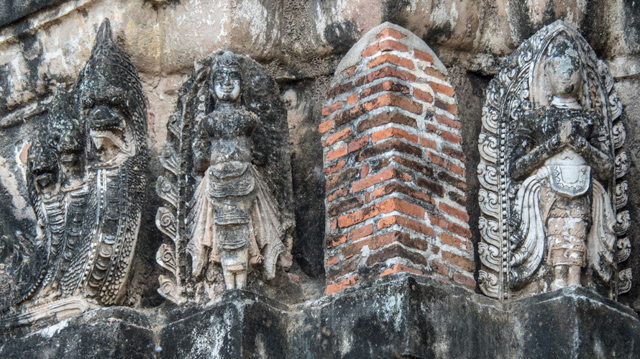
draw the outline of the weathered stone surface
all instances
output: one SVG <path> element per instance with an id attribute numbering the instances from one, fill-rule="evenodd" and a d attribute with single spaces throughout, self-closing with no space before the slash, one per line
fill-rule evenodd
<path id="1" fill-rule="evenodd" d="M 124 308 L 109 308 L 87 313 L 26 336 L 4 341 L 0 351 L 0 357 L 11 357 L 22 349 L 25 354 L 36 353 L 45 358 L 78 357 L 100 355 L 105 358 L 135 357 L 146 358 L 439 358 L 556 358 L 577 357 L 600 358 L 636 358 L 640 352 L 640 321 L 635 313 L 627 307 L 602 297 L 587 289 L 572 287 L 505 304 L 434 279 L 397 274 L 386 277 L 367 287 L 352 288 L 316 301 L 290 306 L 244 291 L 227 292 L 216 303 L 204 308 L 177 308 L 168 306 L 153 312 L 140 312 Z"/>
<path id="2" fill-rule="evenodd" d="M 15 329 L 11 333 L 4 332 L 0 347 L 0 357 L 5 358 L 91 358 L 95 357 L 108 358 L 155 358 L 155 351 L 154 334 L 151 328 L 151 323 L 145 314 L 132 309 L 120 307 L 111 307 L 88 312 L 24 336 L 18 336 L 19 330 Z"/>

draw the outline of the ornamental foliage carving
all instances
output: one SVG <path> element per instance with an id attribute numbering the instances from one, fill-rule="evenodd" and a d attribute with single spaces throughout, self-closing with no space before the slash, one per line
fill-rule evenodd
<path id="1" fill-rule="evenodd" d="M 248 57 L 225 52 L 211 55 L 198 62 L 193 73 L 181 88 L 176 109 L 169 121 L 167 143 L 160 157 L 165 173 L 158 179 L 156 189 L 165 204 L 157 210 L 156 225 L 171 240 L 164 243 L 157 252 L 157 262 L 166 272 L 159 277 L 161 295 L 175 303 L 206 303 L 227 290 L 264 286 L 290 266 L 293 225 L 291 179 L 286 112 L 275 81 L 263 67 Z"/>
<path id="2" fill-rule="evenodd" d="M 147 126 L 145 101 L 137 71 L 128 56 L 116 46 L 112 38 L 109 21 L 105 20 L 99 29 L 90 58 L 75 84 L 69 88 L 59 87 L 48 111 L 47 122 L 33 140 L 28 152 L 27 177 L 29 199 L 37 217 L 36 239 L 21 239 L 17 246 L 4 237 L 4 279 L 13 283 L 4 289 L 5 307 L 12 306 L 3 319 L 5 323 L 24 323 L 46 318 L 63 318 L 96 306 L 121 304 L 126 294 L 126 285 L 135 250 L 146 186 Z"/>
<path id="3" fill-rule="evenodd" d="M 582 36 L 560 20 L 543 28 L 519 47 L 505 62 L 502 69 L 489 85 L 482 118 L 482 131 L 479 137 L 480 162 L 478 166 L 481 242 L 478 247 L 482 265 L 479 274 L 479 287 L 488 296 L 502 299 L 525 296 L 572 285 L 588 286 L 605 295 L 613 297 L 630 290 L 631 270 L 618 267 L 629 257 L 630 241 L 625 236 L 629 226 L 629 212 L 623 209 L 627 202 L 627 182 L 621 179 L 628 172 L 629 162 L 627 154 L 621 150 L 626 134 L 620 118 L 622 107 L 613 88 L 613 80 L 605 64 L 600 61 Z"/>

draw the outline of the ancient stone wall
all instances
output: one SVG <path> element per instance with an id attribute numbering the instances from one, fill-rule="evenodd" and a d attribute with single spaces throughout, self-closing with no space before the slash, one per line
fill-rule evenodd
<path id="1" fill-rule="evenodd" d="M 381 357 L 638 357 L 640 297 L 640 227 L 634 225 L 640 217 L 640 132 L 640 2 L 620 0 L 229 0 L 210 2 L 179 0 L 13 0 L 0 5 L 0 210 L 1 260 L 15 262 L 6 246 L 35 242 L 42 233 L 28 193 L 29 153 L 36 143 L 35 135 L 56 113 L 55 88 L 71 88 L 81 77 L 103 19 L 110 19 L 114 42 L 135 64 L 146 103 L 147 132 L 146 189 L 139 222 L 139 233 L 127 285 L 118 303 L 127 306 L 90 311 L 49 328 L 55 319 L 28 326 L 9 320 L 2 323 L 0 356 L 13 357 L 35 342 L 28 353 L 46 353 L 47 357 L 85 356 L 95 350 L 75 341 L 78 334 L 104 356 L 175 357 Z M 608 70 L 622 110 L 617 121 L 625 125 L 626 138 L 615 151 L 627 154 L 626 198 L 627 230 L 621 250 L 628 252 L 623 268 L 630 270 L 628 291 L 611 290 L 611 300 L 582 288 L 568 288 L 520 300 L 491 299 L 479 288 L 483 229 L 478 194 L 483 189 L 476 172 L 482 157 L 478 145 L 482 128 L 483 108 L 491 81 L 503 68 L 503 61 L 539 30 L 559 19 L 582 36 Z M 159 179 L 166 169 L 160 159 L 171 133 L 170 124 L 190 79 L 196 79 L 204 59 L 225 50 L 252 58 L 274 79 L 283 102 L 274 108 L 286 110 L 291 171 L 289 214 L 293 213 L 296 228 L 288 227 L 291 263 L 279 264 L 275 284 L 251 278 L 251 291 L 217 293 L 203 312 L 200 300 L 181 308 L 158 295 L 158 277 L 167 273 L 157 263 L 157 253 L 166 238 L 156 226 L 156 212 L 164 203 L 156 193 Z M 190 284 L 215 277 L 204 270 L 198 279 L 183 286 L 196 299 L 204 296 Z M 508 263 L 508 257 L 484 251 L 496 263 Z M 184 207 L 190 209 L 192 193 L 184 193 Z M 194 186 L 192 172 L 182 174 L 189 186 Z M 4 308 L 11 302 L 4 297 L 0 302 Z M 184 269 L 192 259 L 180 259 Z M 589 319 L 597 311 L 598 322 Z"/>

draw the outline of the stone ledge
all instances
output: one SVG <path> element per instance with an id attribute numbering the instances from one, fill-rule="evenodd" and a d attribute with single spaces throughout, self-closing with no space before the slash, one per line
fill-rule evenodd
<path id="1" fill-rule="evenodd" d="M 249 292 L 238 291 L 228 293 L 217 303 L 204 309 L 190 308 L 162 307 L 152 312 L 141 312 L 126 308 L 109 308 L 92 311 L 23 337 L 5 342 L 0 349 L 0 357 L 10 357 L 19 353 L 24 357 L 45 353 L 48 358 L 86 357 L 87 353 L 105 358 L 131 357 L 142 358 L 349 358 L 556 358 L 578 357 L 599 358 L 636 358 L 640 353 L 640 319 L 631 309 L 582 288 L 569 288 L 505 304 L 431 278 L 415 277 L 403 273 L 386 276 L 366 286 L 362 285 L 303 304 L 288 306 Z"/>

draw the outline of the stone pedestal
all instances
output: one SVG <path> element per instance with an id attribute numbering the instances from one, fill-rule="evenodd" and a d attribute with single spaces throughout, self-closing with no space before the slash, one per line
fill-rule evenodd
<path id="1" fill-rule="evenodd" d="M 640 320 L 632 310 L 583 288 L 572 287 L 505 304 L 431 278 L 400 273 L 383 277 L 367 287 L 355 287 L 305 304 L 290 306 L 244 291 L 228 292 L 219 302 L 206 308 L 176 309 L 143 313 L 124 308 L 114 308 L 92 311 L 20 338 L 5 339 L 0 350 L 0 358 L 28 357 L 49 358 L 295 358 L 590 358 L 637 358 L 640 354 Z"/>

